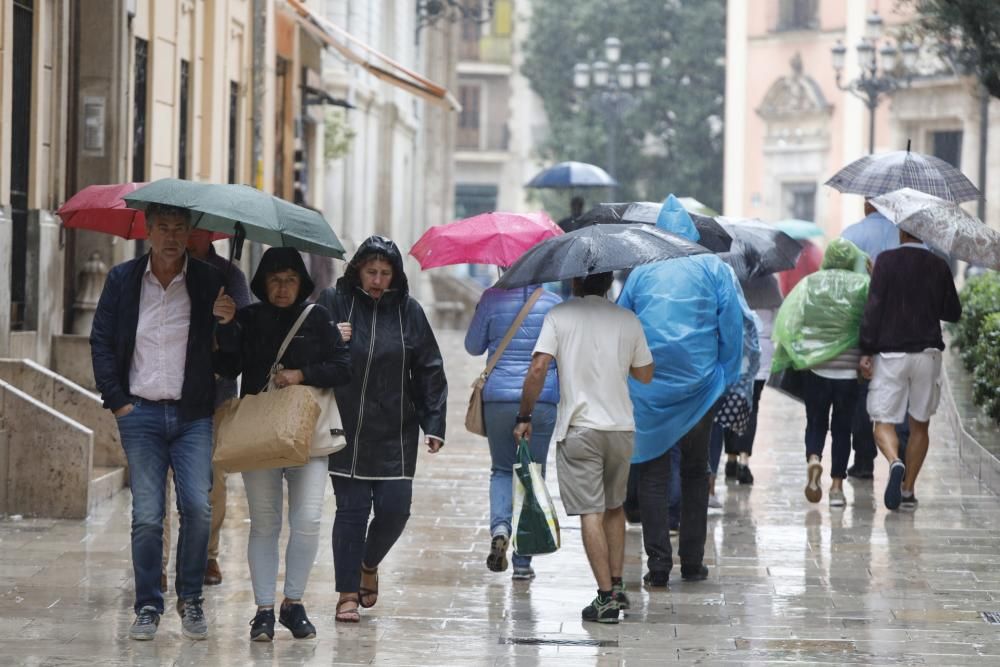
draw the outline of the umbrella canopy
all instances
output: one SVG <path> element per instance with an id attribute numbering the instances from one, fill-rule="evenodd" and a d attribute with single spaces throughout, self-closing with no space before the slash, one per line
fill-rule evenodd
<path id="1" fill-rule="evenodd" d="M 557 164 L 538 173 L 525 187 L 534 188 L 566 189 L 571 188 L 604 187 L 617 187 L 618 183 L 604 170 L 598 166 L 587 163 L 569 161 Z"/>
<path id="2" fill-rule="evenodd" d="M 59 208 L 57 213 L 61 218 L 65 227 L 111 234 L 127 239 L 145 239 L 147 235 L 144 212 L 127 207 L 123 197 L 146 185 L 146 183 L 124 183 L 122 184 L 98 185 L 88 186 L 74 195 Z M 227 238 L 227 234 L 213 233 L 213 240 Z"/>
<path id="3" fill-rule="evenodd" d="M 633 202 L 629 203 L 603 203 L 592 208 L 575 221 L 574 229 L 595 224 L 622 224 L 643 223 L 655 225 L 661 211 L 663 204 L 659 202 Z M 710 217 L 691 212 L 689 214 L 700 236 L 698 244 L 714 252 L 725 252 L 730 250 L 732 239 L 729 234 L 717 221 Z"/>
<path id="4" fill-rule="evenodd" d="M 906 150 L 865 156 L 844 167 L 825 183 L 841 192 L 862 195 L 870 198 L 904 188 L 910 188 L 954 202 L 960 202 L 975 199 L 981 194 L 963 173 L 950 164 L 936 157 Z"/>
<path id="5" fill-rule="evenodd" d="M 815 223 L 810 221 L 798 219 L 787 219 L 774 223 L 774 227 L 783 232 L 794 239 L 804 240 L 805 239 L 822 237 L 825 235 L 822 229 Z"/>
<path id="6" fill-rule="evenodd" d="M 953 257 L 981 267 L 1000 270 L 1000 233 L 988 226 L 953 202 L 909 188 L 904 188 L 872 199 L 871 204 L 881 213 L 905 231 Z"/>
<path id="7" fill-rule="evenodd" d="M 193 227 L 235 235 L 239 243 L 241 234 L 248 239 L 276 247 L 291 247 L 304 251 L 343 259 L 345 250 L 330 226 L 320 213 L 288 202 L 246 185 L 214 184 L 167 178 L 156 181 L 125 196 L 126 203 L 131 207 L 144 210 L 150 204 L 155 203 L 190 209 Z"/>
<path id="8" fill-rule="evenodd" d="M 722 259 L 732 266 L 741 282 L 794 268 L 803 247 L 798 241 L 774 226 L 765 223 L 757 219 L 719 217 L 719 223 L 733 238 L 731 251 L 719 255 Z"/>
<path id="9" fill-rule="evenodd" d="M 591 274 L 632 268 L 636 266 L 674 258 L 708 253 L 708 250 L 679 236 L 666 232 L 649 225 L 604 225 L 598 224 L 548 239 L 529 250 L 509 269 L 497 283 L 497 287 L 506 289 L 585 276 Z"/>
<path id="10" fill-rule="evenodd" d="M 526 250 L 546 239 L 564 233 L 544 212 L 522 214 L 498 212 L 489 212 L 443 225 L 433 226 L 426 231 L 410 250 L 409 254 L 416 258 L 423 269 L 458 264 L 489 264 L 506 267 L 512 265 Z"/>

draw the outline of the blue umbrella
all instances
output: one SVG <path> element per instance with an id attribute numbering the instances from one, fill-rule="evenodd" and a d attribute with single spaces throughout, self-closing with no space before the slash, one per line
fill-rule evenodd
<path id="1" fill-rule="evenodd" d="M 618 183 L 605 171 L 599 167 L 586 163 L 569 161 L 560 163 L 546 169 L 536 175 L 526 186 L 530 188 L 543 188 L 560 189 L 594 187 L 617 187 Z"/>

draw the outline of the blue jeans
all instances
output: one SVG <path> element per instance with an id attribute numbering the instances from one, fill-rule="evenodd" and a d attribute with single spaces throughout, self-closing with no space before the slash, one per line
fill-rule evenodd
<path id="1" fill-rule="evenodd" d="M 257 606 L 273 606 L 279 563 L 279 540 L 282 524 L 283 480 L 287 483 L 288 493 L 289 536 L 285 553 L 284 596 L 290 600 L 301 600 L 318 551 L 321 519 L 328 471 L 329 456 L 313 457 L 305 466 L 257 470 L 242 473 L 249 507 L 250 529 L 247 552 L 255 600 Z"/>
<path id="2" fill-rule="evenodd" d="M 136 398 L 132 412 L 116 420 L 128 463 L 132 496 L 131 548 L 136 594 L 134 607 L 137 612 L 144 606 L 152 606 L 161 614 L 165 608 L 160 583 L 167 469 L 173 468 L 178 512 L 180 516 L 175 585 L 179 599 L 201 598 L 211 521 L 209 495 L 212 485 L 212 418 L 181 421 L 178 406 L 155 403 Z"/>
<path id="3" fill-rule="evenodd" d="M 336 501 L 336 511 L 332 534 L 332 542 L 337 592 L 359 592 L 362 567 L 377 568 L 402 533 L 409 518 L 412 498 L 412 479 L 368 480 L 331 475 Z M 374 510 L 374 517 L 369 524 L 369 518 Z"/>
<path id="4" fill-rule="evenodd" d="M 490 528 L 491 536 L 502 532 L 510 537 L 512 529 L 513 495 L 513 466 L 516 461 L 517 445 L 512 434 L 520 404 L 513 402 L 484 402 L 484 416 L 491 457 L 490 494 Z M 529 444 L 533 462 L 543 464 L 543 477 L 551 438 L 554 430 L 557 411 L 557 405 L 550 403 L 537 403 L 532 414 L 532 434 Z M 531 557 L 515 554 L 512 559 L 515 568 L 530 568 Z"/>
<path id="5" fill-rule="evenodd" d="M 822 458 L 827 432 L 832 434 L 832 462 L 830 474 L 831 478 L 842 479 L 846 477 L 847 465 L 851 450 L 852 425 L 856 409 L 858 386 L 856 379 L 827 379 L 810 371 L 805 374 L 805 402 L 807 422 L 805 436 L 806 456 L 816 455 Z"/>

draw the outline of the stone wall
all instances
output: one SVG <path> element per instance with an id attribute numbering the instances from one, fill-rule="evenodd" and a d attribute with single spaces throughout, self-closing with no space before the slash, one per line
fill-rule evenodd
<path id="1" fill-rule="evenodd" d="M 52 342 L 52 370 L 59 375 L 82 387 L 91 392 L 96 392 L 96 383 L 94 379 L 89 337 L 82 335 L 64 334 L 54 336 Z"/>
<path id="2" fill-rule="evenodd" d="M 84 519 L 88 514 L 94 433 L 83 425 L 65 417 L 12 385 L 0 380 L 0 490 L 0 513 L 55 518 Z"/>

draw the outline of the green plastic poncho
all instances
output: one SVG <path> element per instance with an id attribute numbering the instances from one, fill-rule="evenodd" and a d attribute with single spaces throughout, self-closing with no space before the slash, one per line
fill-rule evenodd
<path id="1" fill-rule="evenodd" d="M 858 346 L 860 325 L 869 287 L 869 277 L 867 271 L 868 256 L 851 242 L 844 239 L 835 239 L 827 248 L 820 270 L 804 278 L 786 297 L 776 316 L 772 337 L 775 347 L 771 372 L 778 372 L 787 368 L 807 369 L 835 358 L 844 352 Z"/>

